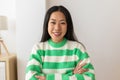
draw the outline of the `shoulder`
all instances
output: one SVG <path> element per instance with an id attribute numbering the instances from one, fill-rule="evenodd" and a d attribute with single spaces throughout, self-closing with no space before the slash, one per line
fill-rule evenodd
<path id="1" fill-rule="evenodd" d="M 67 44 L 72 48 L 76 48 L 81 50 L 82 52 L 86 52 L 86 49 L 84 45 L 83 44 L 83 43 L 75 41 L 68 40 Z"/>
<path id="2" fill-rule="evenodd" d="M 35 50 L 42 49 L 47 43 L 47 41 L 43 42 L 40 42 L 36 43 L 33 45 L 33 49 L 37 49 Z"/>
<path id="3" fill-rule="evenodd" d="M 45 43 L 46 45 L 46 42 L 37 42 L 39 43 L 35 43 L 32 48 L 31 53 L 32 54 L 36 54 L 38 50 L 42 50 L 44 46 Z"/>

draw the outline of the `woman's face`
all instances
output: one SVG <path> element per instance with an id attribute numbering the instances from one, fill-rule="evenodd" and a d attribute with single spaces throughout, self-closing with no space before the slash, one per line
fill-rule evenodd
<path id="1" fill-rule="evenodd" d="M 53 12 L 50 17 L 48 24 L 48 32 L 51 37 L 52 41 L 57 42 L 63 41 L 61 40 L 63 39 L 65 34 L 66 34 L 67 30 L 67 24 L 65 16 L 62 12 L 58 11 L 54 12 Z"/>

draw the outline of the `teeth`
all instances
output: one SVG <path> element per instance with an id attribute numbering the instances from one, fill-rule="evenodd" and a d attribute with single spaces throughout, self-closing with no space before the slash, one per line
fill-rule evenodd
<path id="1" fill-rule="evenodd" d="M 59 33 L 53 33 L 56 34 L 61 34 Z"/>

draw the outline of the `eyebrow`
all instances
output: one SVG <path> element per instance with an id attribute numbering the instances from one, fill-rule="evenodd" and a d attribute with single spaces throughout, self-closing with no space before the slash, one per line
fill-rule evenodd
<path id="1" fill-rule="evenodd" d="M 63 19 L 61 20 L 59 21 L 67 21 Z M 57 20 L 54 19 L 49 19 L 55 21 Z"/>
<path id="2" fill-rule="evenodd" d="M 56 20 L 54 19 L 49 19 L 54 21 Z"/>

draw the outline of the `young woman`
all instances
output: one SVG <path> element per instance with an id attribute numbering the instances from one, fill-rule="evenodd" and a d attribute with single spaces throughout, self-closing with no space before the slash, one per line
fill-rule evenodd
<path id="1" fill-rule="evenodd" d="M 77 40 L 74 34 L 74 32 L 72 20 L 71 16 L 69 12 L 65 7 L 61 6 L 53 6 L 47 11 L 44 22 L 43 29 L 43 33 L 41 41 L 37 44 L 35 44 L 31 53 L 30 58 L 28 64 L 26 68 L 26 80 L 95 80 L 94 70 L 93 66 L 90 62 L 90 60 L 89 56 L 86 51 L 84 46 L 79 42 Z"/>

